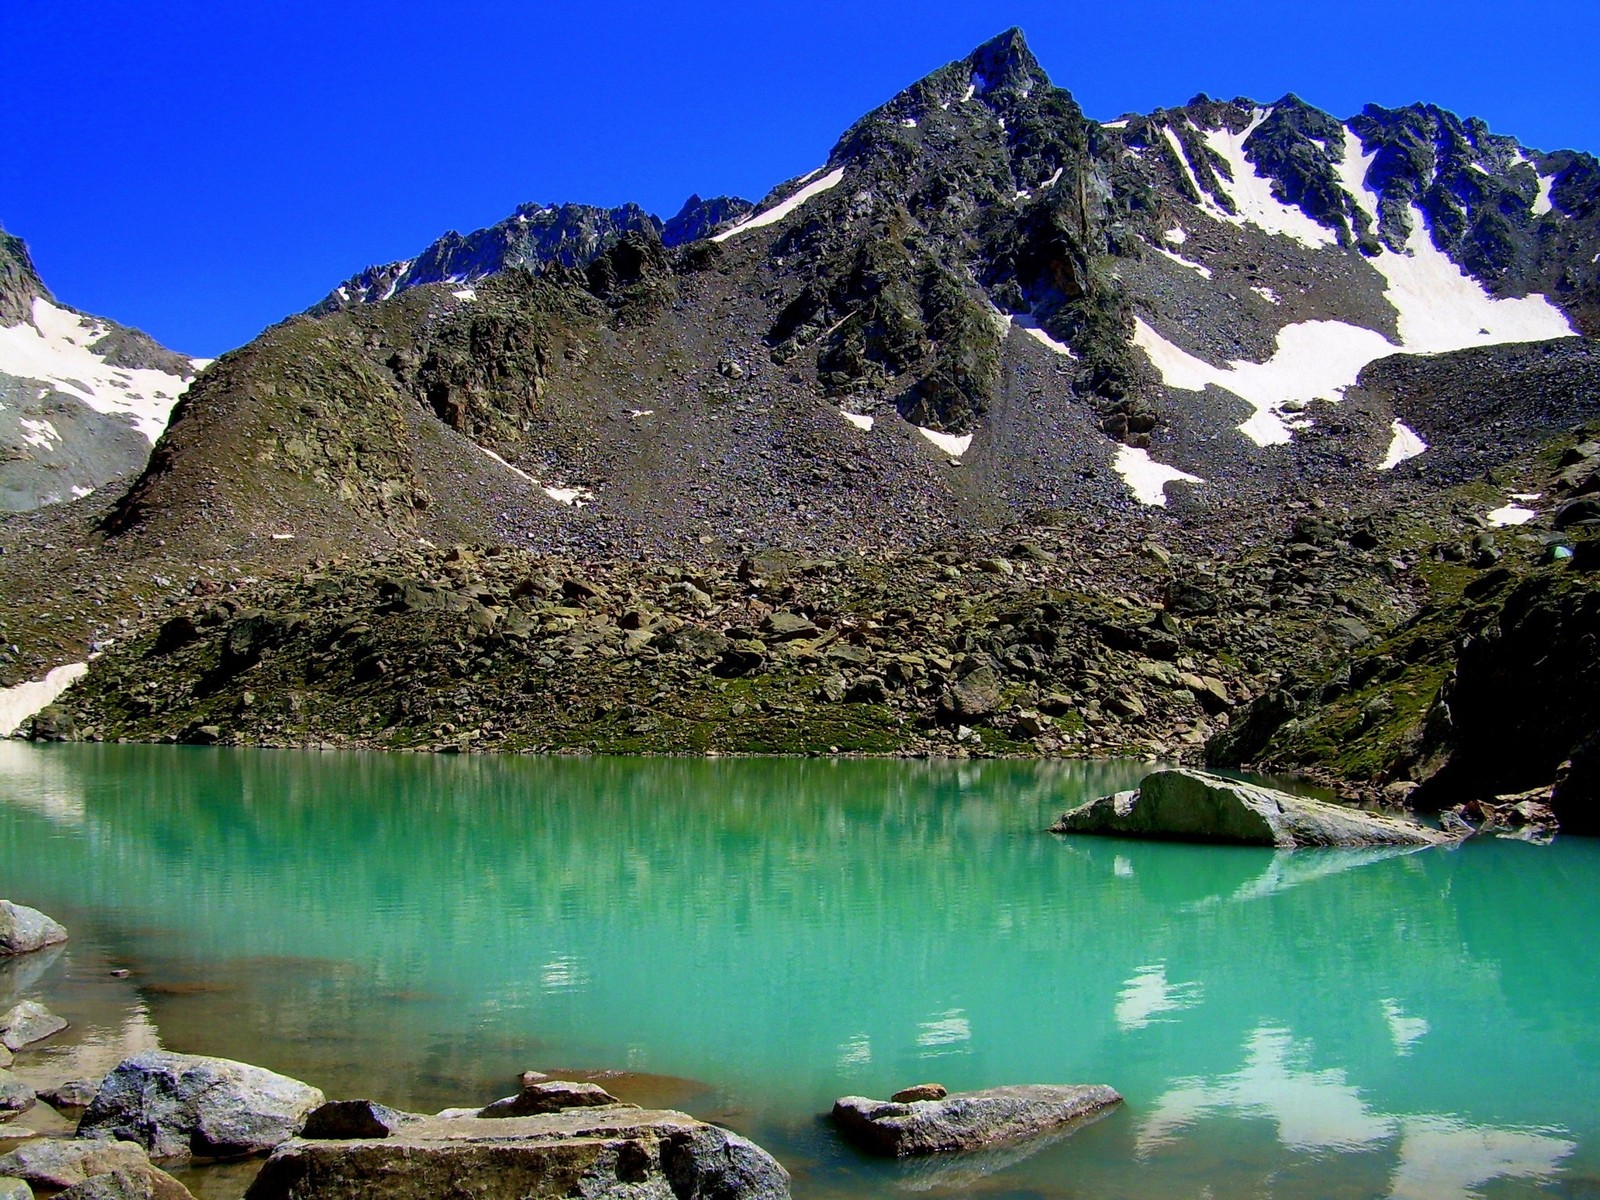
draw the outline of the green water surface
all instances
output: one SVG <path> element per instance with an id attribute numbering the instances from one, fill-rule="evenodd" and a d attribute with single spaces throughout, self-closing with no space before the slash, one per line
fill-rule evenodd
<path id="1" fill-rule="evenodd" d="M 725 1122 L 766 1144 L 794 1172 L 796 1196 L 1191 1197 L 1600 1196 L 1600 843 L 1566 838 L 1547 848 L 1493 841 L 1414 853 L 1273 851 L 1050 837 L 1040 831 L 1065 806 L 1137 782 L 1142 765 L 805 761 L 640 761 L 334 754 L 0 743 L 0 895 L 45 909 L 72 927 L 73 941 L 47 958 L 0 968 L 0 1002 L 37 995 L 75 1021 L 59 1047 L 36 1053 L 32 1070 L 93 1069 L 144 1043 L 259 1062 L 343 1095 L 429 1110 L 502 1096 L 522 1068 L 620 1068 L 616 1091 Z M 958 1090 L 1021 1082 L 1107 1082 L 1125 1094 L 1124 1108 L 1067 1138 L 1019 1151 L 906 1165 L 870 1161 L 839 1145 L 821 1115 L 839 1094 L 880 1095 L 928 1079 Z"/>

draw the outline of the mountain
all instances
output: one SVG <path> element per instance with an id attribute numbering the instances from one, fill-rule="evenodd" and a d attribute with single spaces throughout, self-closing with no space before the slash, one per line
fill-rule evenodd
<path id="1" fill-rule="evenodd" d="M 406 289 L 432 283 L 469 285 L 487 276 L 511 269 L 553 263 L 568 267 L 585 267 L 630 231 L 649 231 L 669 248 L 702 238 L 720 225 L 733 222 L 752 208 L 748 202 L 728 196 L 707 201 L 692 195 L 677 215 L 665 222 L 632 204 L 609 210 L 578 204 L 554 206 L 524 205 L 503 222 L 464 236 L 452 231 L 426 248 L 417 258 L 368 268 L 344 283 L 310 311 L 314 316 L 358 304 L 383 301 Z"/>
<path id="2" fill-rule="evenodd" d="M 112 481 L 142 470 L 173 406 L 201 364 L 162 347 L 144 333 L 59 305 L 39 277 L 23 241 L 0 230 L 0 510 L 25 510 L 86 495 Z"/>
<path id="3" fill-rule="evenodd" d="M 454 745 L 457 713 L 475 713 L 474 746 L 671 750 L 677 737 L 719 748 L 970 750 L 973 729 L 991 748 L 1185 752 L 1327 770 L 1346 783 L 1438 778 L 1443 803 L 1473 775 L 1434 707 L 1459 645 L 1522 584 L 1557 589 L 1563 638 L 1589 637 L 1587 521 L 1556 518 L 1600 486 L 1577 468 L 1600 425 L 1600 174 L 1587 153 L 1538 151 L 1430 105 L 1367 109 L 1344 121 L 1299 101 L 1212 100 L 1097 123 L 1053 85 L 1014 29 L 913 84 L 846 130 L 825 160 L 756 203 L 694 199 L 665 223 L 637 208 L 525 207 L 501 223 L 362 276 L 208 368 L 187 392 L 139 480 L 49 533 L 122 581 L 100 598 L 105 612 L 139 609 L 79 690 L 78 726 L 105 735 Z M 1582 715 L 1505 763 L 1495 787 L 1544 785 L 1589 726 Z M 1385 701 L 1352 733 L 1348 671 L 1400 646 L 1408 669 L 1365 665 Z M 149 607 L 187 573 L 186 611 L 156 633 Z M 37 587 L 46 559 L 5 555 L 0 582 Z M 0 635 L 65 640 L 15 605 Z M 0 528 L 0 549 L 44 541 L 43 520 Z M 1566 696 L 1571 681 L 1533 672 L 1518 687 Z M 1327 706 L 1339 738 L 1302 737 Z M 407 705 L 372 707 L 398 688 Z M 666 721 L 657 691 L 683 710 Z"/>

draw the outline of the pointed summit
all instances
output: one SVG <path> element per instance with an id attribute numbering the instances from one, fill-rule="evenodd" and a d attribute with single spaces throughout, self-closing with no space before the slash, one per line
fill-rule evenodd
<path id="1" fill-rule="evenodd" d="M 1006 89 L 1018 89 L 1026 92 L 1036 85 L 1050 86 L 1049 79 L 1027 45 L 1025 38 L 1020 28 L 1012 27 L 974 50 L 968 57 L 977 93 L 983 95 Z"/>

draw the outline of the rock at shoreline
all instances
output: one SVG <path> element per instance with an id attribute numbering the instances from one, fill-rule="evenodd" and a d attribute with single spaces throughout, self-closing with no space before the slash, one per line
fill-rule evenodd
<path id="1" fill-rule="evenodd" d="M 908 1102 L 884 1101 L 855 1096 L 841 1098 L 833 1104 L 832 1117 L 841 1134 L 867 1151 L 891 1157 L 978 1149 L 1025 1138 L 1093 1117 L 1122 1102 L 1120 1094 L 1106 1085 L 1020 1085 L 947 1095 L 943 1098 Z"/>
<path id="2" fill-rule="evenodd" d="M 942 1085 L 935 1083 L 920 1084 L 895 1092 L 891 1097 L 891 1101 L 897 1103 L 907 1103 L 919 1101 L 944 1099 L 948 1094 L 948 1090 Z"/>
<path id="3" fill-rule="evenodd" d="M 99 1087 L 98 1082 L 92 1080 L 74 1079 L 39 1091 L 39 1098 L 57 1109 L 65 1108 L 84 1109 L 91 1103 Z"/>
<path id="4" fill-rule="evenodd" d="M 336 1139 L 378 1139 L 390 1137 L 406 1122 L 420 1118 L 369 1100 L 358 1099 L 328 1102 L 313 1110 L 307 1117 L 299 1137 L 317 1140 Z"/>
<path id="5" fill-rule="evenodd" d="M 620 1100 L 595 1083 L 546 1080 L 526 1084 L 517 1096 L 497 1100 L 477 1113 L 481 1118 L 501 1119 L 559 1112 L 568 1108 L 591 1107 L 620 1104 Z"/>
<path id="6" fill-rule="evenodd" d="M 476 1200 L 539 1200 L 546 1197 L 656 1197 L 679 1200 L 787 1200 L 789 1176 L 770 1155 L 745 1139 L 677 1112 L 616 1105 L 510 1118 L 434 1117 L 411 1122 L 390 1138 L 337 1141 L 291 1140 L 274 1151 L 246 1194 L 247 1200 L 361 1200 L 380 1193 L 386 1200 L 433 1200 L 441 1196 L 471 1195 Z"/>
<path id="7" fill-rule="evenodd" d="M 127 1141 L 46 1138 L 28 1142 L 0 1159 L 0 1177 L 16 1177 L 42 1193 L 67 1195 L 69 1191 L 98 1180 L 106 1181 L 99 1191 L 86 1190 L 73 1193 L 81 1200 L 102 1196 L 107 1200 L 125 1195 L 145 1197 L 149 1200 L 194 1200 L 182 1183 L 153 1165 L 143 1150 Z M 122 1176 L 123 1192 L 105 1190 L 113 1184 L 112 1176 Z"/>
<path id="8" fill-rule="evenodd" d="M 30 1086 L 7 1070 L 0 1068 L 0 1122 L 8 1121 L 31 1108 L 36 1101 L 36 1094 Z"/>
<path id="9" fill-rule="evenodd" d="M 40 911 L 5 900 L 0 900 L 0 957 L 31 952 L 67 940 L 68 934 L 64 927 Z"/>
<path id="10" fill-rule="evenodd" d="M 1182 767 L 1145 776 L 1138 790 L 1102 797 L 1064 813 L 1050 829 L 1056 833 L 1083 833 L 1130 837 L 1271 846 L 1279 848 L 1390 845 L 1430 846 L 1454 841 L 1448 835 L 1408 821 L 1307 798 Z"/>
<path id="11" fill-rule="evenodd" d="M 13 1052 L 33 1043 L 44 1039 L 68 1027 L 68 1022 L 35 1001 L 22 1001 L 0 1016 L 0 1043 Z"/>
<path id="12" fill-rule="evenodd" d="M 309 1112 L 325 1101 L 321 1090 L 259 1067 L 218 1058 L 148 1051 L 124 1060 L 108 1075 L 77 1126 L 80 1137 L 114 1137 L 136 1142 L 158 1159 L 189 1157 L 224 1158 L 264 1153 L 293 1136 Z"/>

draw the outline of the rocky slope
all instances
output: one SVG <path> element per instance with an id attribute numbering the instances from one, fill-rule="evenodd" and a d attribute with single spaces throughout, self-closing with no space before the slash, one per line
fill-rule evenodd
<path id="1" fill-rule="evenodd" d="M 1512 492 L 1549 494 L 1549 463 L 1595 413 L 1600 241 L 1596 160 L 1575 152 L 1540 153 L 1435 108 L 1369 109 L 1343 122 L 1290 96 L 1270 105 L 1209 99 L 1105 123 L 1089 120 L 1011 31 L 912 85 L 846 131 L 825 161 L 756 204 L 694 199 L 668 223 L 635 209 L 525 208 L 498 225 L 357 278 L 319 306 L 219 360 L 188 391 L 143 475 L 126 493 L 0 526 L 0 629 L 13 673 L 25 675 L 116 639 L 41 732 L 193 740 L 525 749 L 1197 751 L 1240 700 L 1301 690 L 1456 605 L 1485 570 L 1582 582 L 1587 552 L 1543 566 L 1540 528 L 1479 537 Z M 1214 755 L 1321 768 L 1344 779 L 1424 781 L 1391 755 L 1344 754 L 1350 731 L 1310 748 L 1278 730 L 1266 699 Z M 1406 661 L 1427 666 L 1401 710 L 1427 709 L 1462 649 L 1446 637 Z M 1554 744 L 1516 779 L 1555 772 Z"/>
<path id="2" fill-rule="evenodd" d="M 144 333 L 58 305 L 39 277 L 22 240 L 0 230 L 0 510 L 25 510 L 78 497 L 142 470 L 175 402 L 201 364 L 161 347 Z"/>

